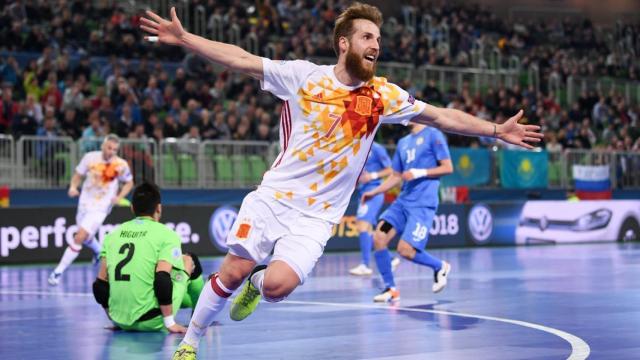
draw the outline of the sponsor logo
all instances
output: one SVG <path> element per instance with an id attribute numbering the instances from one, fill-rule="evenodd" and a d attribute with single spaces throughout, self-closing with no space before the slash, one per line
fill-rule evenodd
<path id="1" fill-rule="evenodd" d="M 68 225 L 66 217 L 58 217 L 53 220 L 52 225 L 42 225 L 34 226 L 30 225 L 19 228 L 15 226 L 4 226 L 0 227 L 0 257 L 8 257 L 12 251 L 21 247 L 28 250 L 45 249 L 52 247 L 55 248 L 61 248 L 65 246 L 74 244 L 74 236 L 78 229 L 77 225 Z M 166 223 L 166 226 L 173 230 L 180 236 L 182 244 L 193 243 L 198 243 L 200 237 L 198 233 L 193 233 L 191 225 L 185 222 L 179 222 L 177 223 Z M 114 229 L 118 224 L 103 224 L 98 229 L 95 236 L 101 244 L 104 237 Z M 128 237 L 141 234 L 127 233 Z"/>
<path id="2" fill-rule="evenodd" d="M 211 240 L 214 246 L 221 251 L 226 252 L 228 249 L 226 243 L 227 237 L 236 219 L 238 214 L 235 208 L 227 206 L 223 206 L 215 210 L 210 219 L 209 224 L 209 229 Z"/>
<path id="3" fill-rule="evenodd" d="M 485 244 L 488 242 L 493 229 L 493 220 L 491 211 L 485 204 L 478 204 L 473 206 L 468 215 L 468 227 L 474 241 L 478 244 Z"/>
<path id="4" fill-rule="evenodd" d="M 549 223 L 548 224 L 548 220 L 546 216 L 544 216 L 540 219 L 539 223 L 539 227 L 541 231 L 545 231 L 548 227 Z"/>

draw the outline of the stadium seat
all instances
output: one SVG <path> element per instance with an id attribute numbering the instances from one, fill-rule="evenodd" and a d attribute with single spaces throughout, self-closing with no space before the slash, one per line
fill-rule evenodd
<path id="1" fill-rule="evenodd" d="M 232 155 L 231 158 L 233 166 L 233 170 L 234 180 L 243 183 L 243 184 L 250 179 L 251 174 L 250 171 L 250 167 L 249 163 L 244 155 Z"/>
<path id="2" fill-rule="evenodd" d="M 66 152 L 58 152 L 54 155 L 53 160 L 55 165 L 59 162 L 64 163 L 64 167 L 62 175 L 62 180 L 66 181 L 70 181 L 72 173 L 70 170 L 74 168 L 72 162 L 70 153 Z"/>
<path id="3" fill-rule="evenodd" d="M 197 181 L 198 175 L 196 161 L 192 155 L 186 154 L 180 154 L 178 158 L 179 159 L 180 173 L 181 179 L 180 177 L 180 182 L 183 184 Z"/>
<path id="4" fill-rule="evenodd" d="M 162 178 L 165 183 L 175 184 L 178 179 L 178 168 L 175 157 L 171 155 L 162 155 Z"/>
<path id="5" fill-rule="evenodd" d="M 551 161 L 549 162 L 548 171 L 548 181 L 550 185 L 560 185 L 561 177 L 560 172 L 561 174 L 561 164 L 557 162 L 553 162 Z"/>
<path id="6" fill-rule="evenodd" d="M 261 181 L 264 174 L 267 170 L 267 166 L 262 156 L 256 155 L 251 155 L 247 158 L 250 166 L 251 172 L 250 180 L 257 183 Z"/>
<path id="7" fill-rule="evenodd" d="M 215 177 L 216 181 L 229 182 L 233 179 L 232 164 L 230 160 L 227 156 L 223 155 L 214 155 L 213 158 L 214 159 Z"/>

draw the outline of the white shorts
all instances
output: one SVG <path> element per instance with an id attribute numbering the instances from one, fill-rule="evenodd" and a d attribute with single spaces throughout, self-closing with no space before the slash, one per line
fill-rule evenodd
<path id="1" fill-rule="evenodd" d="M 80 228 L 84 229 L 88 234 L 87 241 L 93 238 L 104 221 L 108 214 L 108 212 L 90 209 L 86 209 L 79 207 L 76 216 L 76 225 Z"/>
<path id="2" fill-rule="evenodd" d="M 331 235 L 332 224 L 325 220 L 308 216 L 273 199 L 267 198 L 258 194 L 254 191 L 248 194 L 244 199 L 237 218 L 227 237 L 227 244 L 231 254 L 261 263 L 270 255 L 273 249 L 274 254 L 271 261 L 279 260 L 288 264 L 298 275 L 302 284 L 314 267 Z"/>

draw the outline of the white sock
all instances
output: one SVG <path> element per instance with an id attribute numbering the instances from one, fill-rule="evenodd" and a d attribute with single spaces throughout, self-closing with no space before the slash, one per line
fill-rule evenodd
<path id="1" fill-rule="evenodd" d="M 253 286 L 260 291 L 261 295 L 263 291 L 263 283 L 266 270 L 266 268 L 255 273 L 251 276 L 250 280 Z"/>
<path id="2" fill-rule="evenodd" d="M 78 256 L 82 247 L 81 245 L 75 245 L 79 247 L 76 249 L 74 249 L 70 246 L 67 247 L 58 265 L 53 271 L 58 274 L 62 274 L 67 268 L 67 267 L 71 265 Z"/>
<path id="3" fill-rule="evenodd" d="M 199 297 L 186 334 L 182 342 L 191 346 L 197 348 L 200 340 L 217 315 L 224 307 L 228 298 L 233 292 L 224 286 L 216 274 L 205 285 Z"/>
<path id="4" fill-rule="evenodd" d="M 96 255 L 100 253 L 101 249 L 101 245 L 94 237 L 89 240 L 84 242 L 84 245 L 91 249 L 94 254 Z"/>

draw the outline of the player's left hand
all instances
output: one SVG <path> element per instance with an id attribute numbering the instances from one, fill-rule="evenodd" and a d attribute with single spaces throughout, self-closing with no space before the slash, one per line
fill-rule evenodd
<path id="1" fill-rule="evenodd" d="M 534 149 L 534 147 L 526 142 L 535 143 L 540 142 L 544 135 L 539 132 L 541 126 L 535 125 L 531 125 L 519 124 L 518 122 L 523 116 L 523 112 L 521 109 L 517 114 L 507 120 L 505 123 L 497 125 L 496 135 L 500 139 L 506 142 L 520 146 L 529 149 Z"/>
<path id="2" fill-rule="evenodd" d="M 111 201 L 112 205 L 116 206 L 120 204 L 121 198 L 117 196 L 111 199 L 113 200 Z"/>
<path id="3" fill-rule="evenodd" d="M 409 181 L 414 180 L 414 177 L 412 172 L 408 171 L 404 171 L 401 176 L 404 181 Z"/>
<path id="4" fill-rule="evenodd" d="M 170 333 L 177 333 L 182 334 L 186 333 L 187 329 L 183 326 L 176 323 L 177 324 L 172 325 L 171 327 L 167 328 Z"/>

